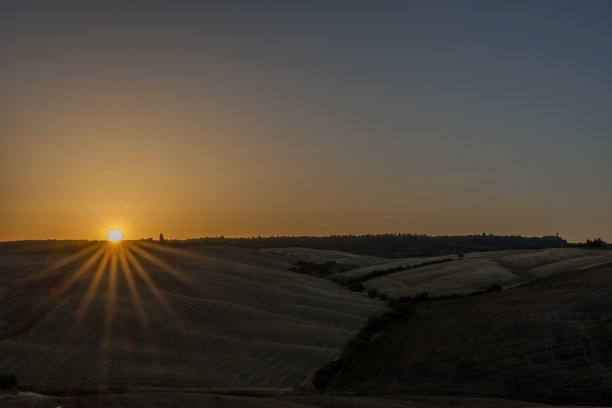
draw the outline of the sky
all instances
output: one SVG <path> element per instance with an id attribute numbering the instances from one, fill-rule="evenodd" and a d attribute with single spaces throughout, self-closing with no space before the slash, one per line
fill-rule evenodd
<path id="1" fill-rule="evenodd" d="M 103 238 L 108 230 L 119 226 L 130 239 L 164 234 L 168 239 L 207 236 L 310 235 L 409 232 L 435 235 L 485 233 L 538 236 L 558 233 L 573 242 L 596 237 L 612 239 L 612 1 L 437 1 L 77 1 L 2 0 L 0 10 L 0 240 L 34 239 Z"/>

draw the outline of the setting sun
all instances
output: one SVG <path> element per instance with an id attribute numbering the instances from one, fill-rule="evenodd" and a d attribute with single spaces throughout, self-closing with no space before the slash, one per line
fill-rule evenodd
<path id="1" fill-rule="evenodd" d="M 123 240 L 123 234 L 120 230 L 117 229 L 111 230 L 108 235 L 109 242 L 110 241 L 114 243 L 117 243 Z"/>

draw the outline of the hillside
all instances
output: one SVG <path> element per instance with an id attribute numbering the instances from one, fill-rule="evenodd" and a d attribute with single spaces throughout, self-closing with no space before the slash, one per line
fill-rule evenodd
<path id="1" fill-rule="evenodd" d="M 485 289 L 495 284 L 506 288 L 536 279 L 566 271 L 588 268 L 612 261 L 612 250 L 595 250 L 589 249 L 554 249 L 519 251 L 498 251 L 466 254 L 464 258 L 453 257 L 453 261 L 418 267 L 418 258 L 409 258 L 401 261 L 397 261 L 396 265 L 412 265 L 417 267 L 388 274 L 361 282 L 367 289 L 374 289 L 390 297 L 414 296 L 419 293 L 428 292 L 430 296 L 464 295 Z M 389 264 L 378 267 L 359 268 L 341 275 L 345 276 L 357 275 L 376 269 L 387 270 Z M 441 258 L 420 258 L 424 262 Z"/>
<path id="2" fill-rule="evenodd" d="M 27 250 L 15 251 L 21 255 L 2 254 L 0 261 L 0 372 L 15 372 L 22 388 L 48 392 L 70 392 L 136 389 L 144 388 L 237 389 L 263 388 L 282 389 L 295 387 L 306 380 L 311 373 L 336 355 L 350 336 L 361 327 L 366 317 L 383 311 L 383 305 L 360 294 L 352 293 L 326 280 L 288 272 L 295 259 L 246 249 L 215 247 L 192 247 L 187 251 L 146 243 L 128 243 L 117 246 L 105 243 L 92 244 L 78 253 L 27 255 Z"/>
<path id="3" fill-rule="evenodd" d="M 411 316 L 389 326 L 374 339 L 364 355 L 338 374 L 333 385 L 335 389 L 380 393 L 399 392 L 456 395 L 472 395 L 553 402 L 609 405 L 612 401 L 612 343 L 612 262 L 588 269 L 561 272 L 503 291 L 448 300 L 434 300 L 410 303 Z M 526 262 L 521 265 L 535 267 L 541 262 Z"/>

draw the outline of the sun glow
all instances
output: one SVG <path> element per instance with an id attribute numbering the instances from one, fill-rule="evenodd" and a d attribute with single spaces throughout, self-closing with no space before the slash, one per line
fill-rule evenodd
<path id="1" fill-rule="evenodd" d="M 114 229 L 108 233 L 108 239 L 110 242 L 117 243 L 121 242 L 124 238 L 123 234 L 120 230 L 116 229 Z"/>

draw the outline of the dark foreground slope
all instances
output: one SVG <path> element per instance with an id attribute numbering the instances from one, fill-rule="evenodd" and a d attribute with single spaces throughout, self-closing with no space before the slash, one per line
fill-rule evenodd
<path id="1" fill-rule="evenodd" d="M 390 326 L 375 338 L 366 354 L 336 376 L 334 384 L 335 389 L 356 390 L 378 393 L 400 392 L 457 395 L 473 395 L 564 403 L 612 404 L 612 263 L 585 270 L 560 273 L 506 291 L 449 300 L 429 301 L 412 304 L 413 312 L 407 320 Z"/>
<path id="2" fill-rule="evenodd" d="M 549 405 L 509 400 L 481 398 L 430 396 L 380 396 L 376 397 L 360 396 L 298 396 L 276 397 L 247 397 L 195 394 L 167 393 L 140 393 L 97 396 L 54 397 L 28 395 L 0 397 L 0 406 L 9 406 L 13 408 L 43 408 L 60 406 L 64 408 L 89 408 L 108 407 L 155 408 L 170 407 L 193 408 L 378 408 L 524 408 L 553 408 Z"/>

